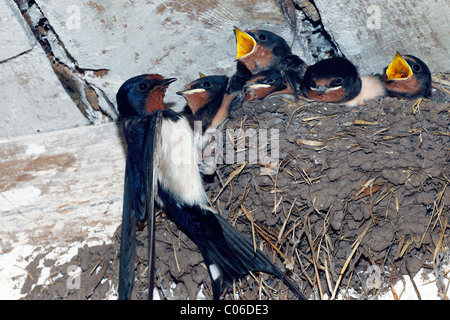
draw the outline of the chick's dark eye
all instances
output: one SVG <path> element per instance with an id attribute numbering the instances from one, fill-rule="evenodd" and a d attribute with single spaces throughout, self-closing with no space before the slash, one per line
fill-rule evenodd
<path id="1" fill-rule="evenodd" d="M 207 82 L 207 81 L 203 83 L 203 87 L 206 88 L 212 87 L 211 86 L 210 82 Z"/>
<path id="2" fill-rule="evenodd" d="M 144 91 L 146 91 L 149 87 L 148 83 L 146 82 L 140 82 L 138 85 L 139 90 Z"/>
<path id="3" fill-rule="evenodd" d="M 260 34 L 262 35 L 259 35 L 258 39 L 262 41 L 265 41 L 266 40 L 266 36 L 264 34 Z"/>
<path id="4" fill-rule="evenodd" d="M 334 81 L 334 84 L 337 85 L 341 85 L 343 83 L 343 79 L 339 77 L 340 78 L 336 78 Z"/>
<path id="5" fill-rule="evenodd" d="M 417 72 L 419 72 L 421 69 L 420 65 L 416 64 L 413 65 L 413 70 Z"/>
<path id="6" fill-rule="evenodd" d="M 274 81 L 274 79 L 272 78 L 268 78 L 266 81 L 267 84 L 272 84 Z"/>

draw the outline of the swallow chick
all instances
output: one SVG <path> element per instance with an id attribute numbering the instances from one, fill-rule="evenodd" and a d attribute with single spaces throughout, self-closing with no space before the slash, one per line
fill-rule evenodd
<path id="1" fill-rule="evenodd" d="M 191 110 L 196 120 L 202 121 L 202 129 L 204 133 L 208 129 L 214 129 L 216 128 L 225 121 L 229 114 L 229 107 L 233 97 L 225 93 L 229 78 L 223 75 L 212 75 L 210 76 L 202 76 L 199 78 L 186 85 L 184 89 L 176 93 L 184 97 L 190 110 Z"/>
<path id="2" fill-rule="evenodd" d="M 122 236 L 120 254 L 119 298 L 124 299 L 129 298 L 133 281 L 134 265 L 135 231 L 136 220 L 142 221 L 146 216 L 150 222 L 154 220 L 154 205 L 155 201 L 180 228 L 199 247 L 212 282 L 214 299 L 219 299 L 225 287 L 230 286 L 238 279 L 250 271 L 263 271 L 279 277 L 301 299 L 305 298 L 294 284 L 261 251 L 253 249 L 253 245 L 246 239 L 227 221 L 215 212 L 210 205 L 197 164 L 198 161 L 193 132 L 186 118 L 163 106 L 164 89 L 175 79 L 165 79 L 158 75 L 142 75 L 127 80 L 118 91 L 117 98 L 119 112 L 123 123 L 125 138 L 128 146 L 125 179 Z M 149 287 L 149 294 L 153 291 L 153 287 Z"/>
<path id="3" fill-rule="evenodd" d="M 236 27 L 234 27 L 235 35 L 237 46 L 236 60 L 244 64 L 253 75 L 266 70 L 277 68 L 281 70 L 288 68 L 294 68 L 300 71 L 303 69 L 304 61 L 292 53 L 291 48 L 283 38 L 272 32 L 265 30 L 253 30 L 243 31 Z"/>
<path id="4" fill-rule="evenodd" d="M 192 111 L 195 120 L 201 122 L 201 132 L 194 131 L 196 144 L 201 160 L 199 164 L 199 168 L 202 174 L 209 175 L 214 174 L 217 169 L 217 164 L 223 163 L 222 142 L 216 129 L 225 122 L 229 115 L 230 105 L 236 96 L 233 94 L 227 94 L 226 89 L 229 78 L 223 75 L 212 75 L 208 76 L 202 75 L 197 79 L 185 86 L 185 89 L 176 93 L 184 97 L 190 110 Z"/>
<path id="5" fill-rule="evenodd" d="M 262 100 L 273 95 L 282 94 L 295 95 L 293 90 L 286 79 L 284 79 L 280 70 L 276 69 L 271 69 L 259 73 L 246 82 L 244 90 L 245 92 L 245 101 L 248 102 L 259 100 Z"/>
<path id="6" fill-rule="evenodd" d="M 234 27 L 237 48 L 236 61 L 244 66 L 249 72 L 253 76 L 261 72 L 273 69 L 277 69 L 281 71 L 282 77 L 286 79 L 296 95 L 307 66 L 303 60 L 293 53 L 290 47 L 283 38 L 272 32 L 265 30 L 253 30 L 243 31 L 236 27 Z M 251 75 L 245 80 L 248 81 Z"/>
<path id="7" fill-rule="evenodd" d="M 318 101 L 341 104 L 348 106 L 356 106 L 361 104 L 365 101 L 376 99 L 385 95 L 385 89 L 378 77 L 374 76 L 366 76 L 360 77 L 356 68 L 348 59 L 340 57 L 336 57 L 322 60 L 311 66 L 309 66 L 302 81 L 300 92 L 306 98 L 314 101 Z"/>
<path id="8" fill-rule="evenodd" d="M 432 80 L 430 71 L 428 67 L 423 61 L 416 57 L 411 55 L 401 55 L 397 52 L 395 57 L 388 67 L 383 70 L 382 79 L 387 91 L 387 95 L 391 97 L 411 99 L 426 98 L 430 96 Z"/>

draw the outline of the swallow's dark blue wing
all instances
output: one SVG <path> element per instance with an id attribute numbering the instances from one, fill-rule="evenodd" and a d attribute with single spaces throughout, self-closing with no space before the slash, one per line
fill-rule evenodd
<path id="1" fill-rule="evenodd" d="M 232 95 L 236 95 L 231 102 L 228 108 L 228 115 L 230 115 L 231 111 L 239 107 L 243 104 L 245 96 L 244 87 L 246 83 L 252 76 L 251 72 L 247 69 L 243 63 L 238 62 L 236 71 L 234 75 L 229 79 L 226 90 L 226 93 Z"/>
<path id="2" fill-rule="evenodd" d="M 146 137 L 144 145 L 144 167 L 146 203 L 146 209 L 148 221 L 148 266 L 149 274 L 148 299 L 153 300 L 154 274 L 154 251 L 155 235 L 154 237 L 155 229 L 155 198 L 157 191 L 157 176 L 156 172 L 158 165 L 157 161 L 158 147 L 158 142 L 160 141 L 161 113 L 158 112 L 148 120 L 146 132 Z"/>
<path id="3" fill-rule="evenodd" d="M 291 54 L 283 58 L 278 67 L 281 71 L 283 76 L 291 87 L 294 93 L 294 95 L 297 99 L 300 89 L 300 87 L 305 71 L 305 64 L 302 59 L 295 55 Z"/>
<path id="4" fill-rule="evenodd" d="M 227 94 L 231 94 L 232 92 L 236 92 L 241 91 L 245 84 L 251 77 L 252 76 L 251 72 L 247 69 L 243 63 L 239 62 L 238 62 L 236 66 L 236 71 L 234 75 L 230 78 L 227 85 L 226 92 Z"/>
<path id="5" fill-rule="evenodd" d="M 126 199 L 131 201 L 131 207 L 139 222 L 144 222 L 146 218 L 146 209 L 147 205 L 146 201 L 144 160 L 145 154 L 146 133 L 147 131 L 148 123 L 152 121 L 150 117 L 144 119 L 125 122 L 123 127 L 125 136 L 127 143 L 126 174 L 127 180 L 126 179 L 130 199 Z"/>
<path id="6" fill-rule="evenodd" d="M 258 249 L 256 251 L 250 241 L 245 238 L 226 220 L 221 215 L 215 215 L 222 228 L 225 240 L 236 257 L 238 258 L 248 271 L 260 271 L 272 274 L 282 280 L 285 285 L 301 300 L 307 300 L 305 296 L 301 292 L 279 268 L 275 266 L 267 256 Z M 232 280 L 236 280 L 241 276 L 248 272 L 241 272 L 238 278 Z"/>
<path id="7" fill-rule="evenodd" d="M 231 115 L 231 111 L 237 109 L 242 106 L 245 100 L 246 92 L 244 88 L 244 86 L 236 95 L 232 100 L 228 108 L 228 113 L 229 117 Z"/>
<path id="8" fill-rule="evenodd" d="M 131 298 L 131 290 L 133 285 L 134 279 L 135 248 L 136 244 L 136 231 L 137 217 L 133 209 L 133 202 L 131 194 L 132 190 L 130 183 L 130 170 L 131 170 L 129 161 L 127 161 L 125 172 L 124 194 L 123 207 L 122 228 L 121 233 L 120 256 L 119 283 L 119 299 L 123 300 L 127 300 Z"/>
<path id="9" fill-rule="evenodd" d="M 129 299 L 131 295 L 131 291 L 134 280 L 135 249 L 136 243 L 136 227 L 137 221 L 142 222 L 148 217 L 149 243 L 149 266 L 151 282 L 151 288 L 153 288 L 154 226 L 154 209 L 155 183 L 156 175 L 154 174 L 156 149 L 158 113 L 139 121 L 125 124 L 124 130 L 128 145 L 125 176 L 123 210 L 120 255 L 119 290 L 119 299 Z M 149 290 L 149 296 L 151 299 L 153 290 Z"/>
<path id="10" fill-rule="evenodd" d="M 246 239 L 226 220 L 206 207 L 195 205 L 184 205 L 175 200 L 170 193 L 160 186 L 159 191 L 159 195 L 165 204 L 172 216 L 186 234 L 196 243 L 200 250 L 207 266 L 212 282 L 214 299 L 219 299 L 222 292 L 225 286 L 232 286 L 234 281 L 245 275 L 250 271 L 260 271 L 272 274 L 279 278 L 297 295 L 299 299 L 307 299 L 300 291 L 270 260 L 270 259 L 259 250 L 255 251 L 253 245 Z"/>

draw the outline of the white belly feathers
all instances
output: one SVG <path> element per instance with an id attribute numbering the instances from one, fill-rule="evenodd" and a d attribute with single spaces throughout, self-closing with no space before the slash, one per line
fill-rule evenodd
<path id="1" fill-rule="evenodd" d="M 158 181 L 166 190 L 170 190 L 177 199 L 182 203 L 190 205 L 198 204 L 201 205 L 208 205 L 208 201 L 204 190 L 203 183 L 198 167 L 198 152 L 195 147 L 194 142 L 193 132 L 186 119 L 182 116 L 177 122 L 167 119 L 163 119 L 161 127 L 161 142 L 159 146 L 158 163 L 159 161 Z"/>

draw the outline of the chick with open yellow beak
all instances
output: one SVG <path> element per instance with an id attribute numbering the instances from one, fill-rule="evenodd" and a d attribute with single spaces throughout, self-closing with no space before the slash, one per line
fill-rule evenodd
<path id="1" fill-rule="evenodd" d="M 393 60 L 383 72 L 382 79 L 387 92 L 388 96 L 400 98 L 413 99 L 424 97 L 428 97 L 431 93 L 431 74 L 429 68 L 423 61 L 416 57 L 411 55 L 402 55 L 397 51 Z"/>
<path id="2" fill-rule="evenodd" d="M 391 62 L 386 70 L 387 80 L 406 80 L 410 78 L 413 74 L 413 73 L 410 66 L 400 54 L 399 52 L 396 52 L 396 55 L 392 62 Z"/>
<path id="3" fill-rule="evenodd" d="M 282 37 L 272 32 L 265 30 L 251 30 L 243 31 L 234 26 L 234 31 L 237 45 L 236 58 L 238 65 L 237 73 L 231 78 L 229 88 L 242 88 L 251 77 L 268 70 L 279 70 L 282 76 L 289 84 L 293 89 L 296 97 L 297 90 L 300 86 L 301 80 L 306 70 L 306 66 L 303 60 L 296 55 L 292 53 L 291 48 Z M 245 70 L 242 70 L 242 65 Z"/>

